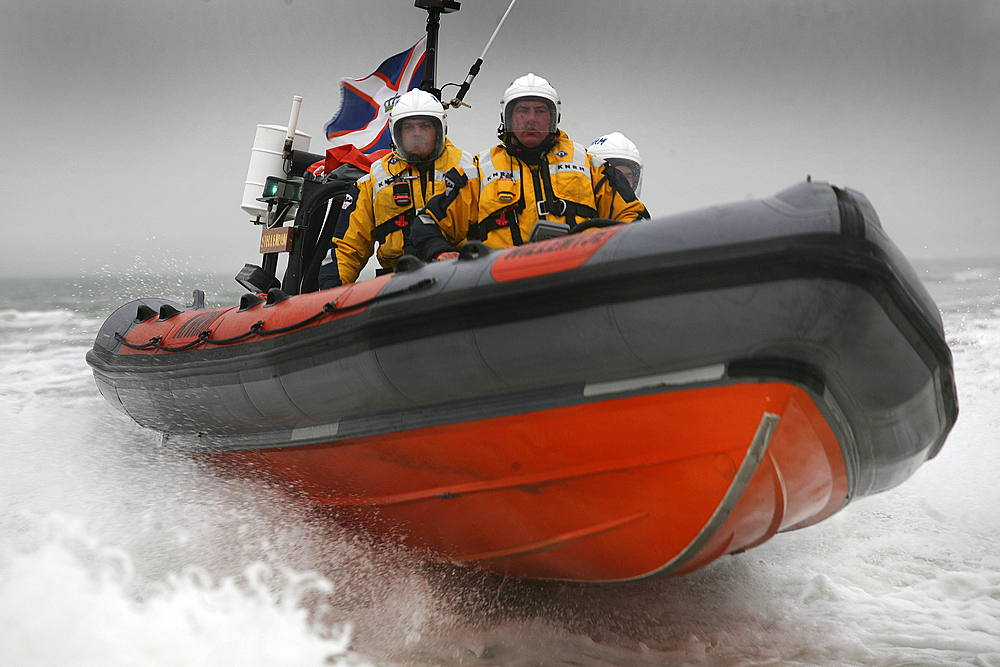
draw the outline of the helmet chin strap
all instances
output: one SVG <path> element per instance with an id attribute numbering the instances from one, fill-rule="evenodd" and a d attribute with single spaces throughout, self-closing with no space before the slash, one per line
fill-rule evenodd
<path id="1" fill-rule="evenodd" d="M 543 141 L 537 146 L 529 148 L 525 146 L 511 133 L 505 132 L 502 123 L 498 130 L 498 134 L 508 154 L 526 163 L 539 163 L 554 143 L 557 133 L 549 133 Z"/>

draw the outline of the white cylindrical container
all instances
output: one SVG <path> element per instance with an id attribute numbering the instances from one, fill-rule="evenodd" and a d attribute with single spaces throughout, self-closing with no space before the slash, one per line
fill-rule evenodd
<path id="1" fill-rule="evenodd" d="M 267 204 L 256 200 L 263 195 L 265 181 L 268 176 L 286 177 L 283 167 L 282 155 L 288 128 L 275 125 L 258 125 L 250 159 L 241 208 L 253 218 L 266 216 Z M 296 130 L 292 146 L 293 150 L 308 151 L 311 136 Z"/>

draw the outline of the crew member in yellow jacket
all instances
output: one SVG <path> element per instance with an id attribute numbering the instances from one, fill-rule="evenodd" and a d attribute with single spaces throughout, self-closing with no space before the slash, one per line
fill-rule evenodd
<path id="1" fill-rule="evenodd" d="M 589 155 L 583 146 L 572 141 L 558 127 L 561 105 L 557 92 L 545 79 L 530 73 L 512 82 L 501 99 L 501 123 L 498 133 L 501 143 L 476 157 L 477 172 L 467 187 L 473 197 L 439 197 L 431 200 L 411 232 L 414 243 L 421 255 L 432 259 L 451 250 L 448 240 L 466 235 L 494 248 L 503 248 L 570 231 L 579 224 L 599 215 L 621 222 L 630 222 L 649 215 L 623 176 L 600 159 Z"/>
<path id="2" fill-rule="evenodd" d="M 642 182 L 643 162 L 640 153 L 633 142 L 619 132 L 614 132 L 599 137 L 591 143 L 587 150 L 593 157 L 600 158 L 613 167 L 623 175 L 631 187 L 634 194 L 639 197 Z"/>
<path id="3" fill-rule="evenodd" d="M 319 286 L 324 289 L 354 282 L 378 246 L 377 256 L 384 272 L 393 271 L 400 256 L 416 252 L 410 240 L 410 226 L 416 214 L 435 196 L 456 193 L 468 182 L 468 174 L 475 173 L 473 158 L 456 147 L 446 137 L 446 115 L 443 105 L 430 93 L 417 89 L 402 94 L 388 113 L 393 152 L 372 165 L 370 173 L 358 181 L 349 191 L 335 231 L 330 251 L 320 267 Z M 449 248 L 440 259 L 457 257 L 456 249 L 465 243 L 465 232 L 459 235 L 447 233 L 442 237 Z"/>

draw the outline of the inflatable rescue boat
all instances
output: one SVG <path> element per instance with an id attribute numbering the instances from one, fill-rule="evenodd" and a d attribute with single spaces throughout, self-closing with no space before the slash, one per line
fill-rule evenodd
<path id="1" fill-rule="evenodd" d="M 320 510 L 444 559 L 477 565 L 508 576 L 580 582 L 617 582 L 687 573 L 722 556 L 761 544 L 777 533 L 815 524 L 857 498 L 895 487 L 939 451 L 958 414 L 951 357 L 937 308 L 912 268 L 883 231 L 873 207 L 861 193 L 819 182 L 802 182 L 772 197 L 622 225 L 581 225 L 581 232 L 497 252 L 470 242 L 457 260 L 429 263 L 406 257 L 395 273 L 324 291 L 250 290 L 237 306 L 213 308 L 145 297 L 122 306 L 107 319 L 87 357 L 102 395 L 139 424 L 162 433 L 162 442 L 244 475 L 273 480 Z"/>

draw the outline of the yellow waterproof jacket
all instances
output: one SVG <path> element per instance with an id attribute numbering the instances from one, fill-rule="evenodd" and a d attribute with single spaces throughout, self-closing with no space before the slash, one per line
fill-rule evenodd
<path id="1" fill-rule="evenodd" d="M 552 147 L 548 150 L 542 163 L 533 165 L 525 163 L 510 155 L 501 144 L 477 156 L 478 198 L 478 237 L 491 247 L 503 248 L 528 242 L 532 229 L 540 219 L 574 226 L 590 218 L 605 217 L 623 222 L 632 222 L 646 210 L 639 200 L 615 189 L 605 174 L 605 163 L 587 154 L 583 146 L 572 141 L 560 130 Z M 446 233 L 448 226 L 440 225 Z"/>
<path id="2" fill-rule="evenodd" d="M 415 215 L 436 195 L 446 196 L 463 191 L 469 174 L 475 174 L 473 157 L 456 147 L 446 138 L 444 150 L 431 167 L 420 170 L 392 154 L 387 155 L 372 166 L 370 173 L 358 181 L 348 194 L 333 239 L 334 246 L 321 269 L 321 288 L 354 282 L 378 245 L 377 258 L 384 269 L 393 270 L 399 258 L 406 252 L 413 252 L 409 239 L 409 226 Z M 458 235 L 445 234 L 446 240 L 456 249 L 465 243 L 465 233 Z"/>

